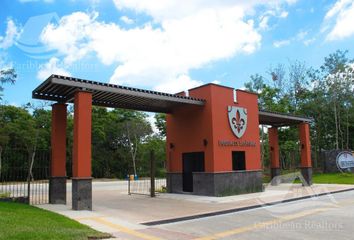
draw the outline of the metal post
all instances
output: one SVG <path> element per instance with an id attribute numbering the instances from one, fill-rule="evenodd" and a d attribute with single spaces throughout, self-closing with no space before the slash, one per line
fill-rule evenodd
<path id="1" fill-rule="evenodd" d="M 150 190 L 150 195 L 151 197 L 155 197 L 155 159 L 154 152 L 152 149 L 150 152 L 150 185 L 151 183 Z"/>
<path id="2" fill-rule="evenodd" d="M 128 174 L 128 195 L 131 195 L 130 186 L 131 188 L 130 183 L 130 174 Z"/>

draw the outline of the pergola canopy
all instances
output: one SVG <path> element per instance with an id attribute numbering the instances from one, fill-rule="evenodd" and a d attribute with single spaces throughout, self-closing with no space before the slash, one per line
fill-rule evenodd
<path id="1" fill-rule="evenodd" d="M 184 105 L 204 105 L 205 100 L 196 98 L 147 90 L 116 85 L 75 78 L 56 75 L 51 75 L 50 77 L 35 89 L 32 93 L 32 97 L 36 99 L 41 99 L 62 102 L 73 102 L 75 92 L 81 90 L 87 91 L 92 93 L 92 104 L 98 106 L 129 109 L 152 112 L 171 113 L 174 108 Z"/>
<path id="2" fill-rule="evenodd" d="M 32 97 L 36 99 L 50 100 L 65 103 L 73 103 L 75 91 L 87 91 L 92 93 L 92 104 L 98 106 L 121 108 L 151 112 L 172 113 L 174 108 L 187 105 L 203 106 L 206 100 L 196 98 L 141 89 L 87 80 L 57 75 L 52 75 L 36 88 L 32 93 Z M 286 114 L 259 110 L 259 124 L 275 126 L 285 126 L 297 124 L 304 122 L 312 122 L 312 119 L 308 118 Z"/>

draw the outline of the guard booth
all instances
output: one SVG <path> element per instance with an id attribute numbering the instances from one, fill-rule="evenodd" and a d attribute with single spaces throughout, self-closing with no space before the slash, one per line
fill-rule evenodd
<path id="1" fill-rule="evenodd" d="M 167 113 L 167 137 L 166 141 L 167 155 L 167 188 L 169 192 L 178 193 L 188 193 L 213 196 L 221 196 L 262 191 L 262 175 L 260 151 L 259 125 L 264 124 L 272 126 L 269 130 L 272 176 L 280 175 L 279 152 L 277 127 L 298 124 L 301 144 L 301 162 L 302 172 L 308 184 L 311 184 L 312 169 L 311 164 L 309 125 L 311 119 L 258 110 L 258 98 L 256 94 L 248 92 L 214 84 L 208 84 L 189 90 L 188 93 L 170 94 L 68 77 L 56 75 L 52 75 L 32 92 L 32 98 L 56 101 L 52 106 L 52 143 L 51 176 L 49 184 L 49 201 L 53 204 L 66 204 L 66 137 L 67 103 L 74 103 L 74 128 L 72 170 L 73 168 L 72 187 L 72 206 L 74 210 L 92 210 L 91 145 L 91 111 L 92 105 L 115 108 L 121 108 L 153 112 Z"/>
<path id="2" fill-rule="evenodd" d="M 263 170 L 261 166 L 259 125 L 263 124 L 272 126 L 268 131 L 270 144 L 272 177 L 279 175 L 280 171 L 278 136 L 278 127 L 294 125 L 298 125 L 301 144 L 301 163 L 302 173 L 307 183 L 311 185 L 311 165 L 309 125 L 311 119 L 258 110 L 258 98 L 257 94 L 214 84 L 207 84 L 188 91 L 189 97 L 205 99 L 204 107 L 188 106 L 177 108 L 167 116 L 167 147 L 168 167 L 167 182 L 169 191 L 177 193 L 188 192 L 199 195 L 218 196 L 223 196 L 262 191 L 262 174 Z M 180 93 L 183 97 L 186 93 Z"/>

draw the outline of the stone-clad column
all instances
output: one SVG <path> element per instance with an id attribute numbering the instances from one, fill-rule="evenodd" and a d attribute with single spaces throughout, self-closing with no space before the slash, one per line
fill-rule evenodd
<path id="1" fill-rule="evenodd" d="M 92 96 L 91 92 L 79 91 L 75 93 L 74 100 L 74 131 L 73 154 L 73 167 L 72 190 L 72 208 L 75 210 L 92 210 L 92 189 L 91 166 L 91 126 L 92 104 Z"/>
<path id="2" fill-rule="evenodd" d="M 281 175 L 280 174 L 280 163 L 279 152 L 278 133 L 278 128 L 274 127 L 268 129 L 269 142 L 270 152 L 270 162 L 272 183 L 273 185 L 277 185 L 280 183 L 278 179 L 274 177 Z"/>
<path id="3" fill-rule="evenodd" d="M 51 138 L 51 176 L 49 182 L 49 203 L 54 204 L 66 204 L 66 145 L 66 137 L 67 115 L 67 108 L 66 104 L 57 103 L 52 105 L 52 115 Z"/>
<path id="4" fill-rule="evenodd" d="M 301 147 L 301 172 L 305 180 L 307 185 L 312 185 L 312 169 L 311 152 L 310 137 L 309 124 L 307 123 L 302 123 L 300 124 L 299 125 L 299 135 Z"/>

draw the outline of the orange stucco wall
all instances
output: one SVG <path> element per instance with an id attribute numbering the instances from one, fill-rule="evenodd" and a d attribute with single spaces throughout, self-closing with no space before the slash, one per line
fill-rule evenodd
<path id="1" fill-rule="evenodd" d="M 73 153 L 73 177 L 80 178 L 84 178 L 91 177 L 91 128 L 92 94 L 88 92 L 76 92 L 74 102 L 74 130 Z"/>
<path id="2" fill-rule="evenodd" d="M 209 84 L 198 88 L 193 89 L 189 91 L 189 96 L 204 99 L 206 100 L 205 106 L 201 107 L 196 106 L 184 107 L 175 111 L 167 116 L 167 148 L 168 172 L 182 172 L 182 153 L 187 152 L 205 151 L 205 172 L 223 172 L 232 171 L 232 151 L 245 151 L 246 159 L 246 170 L 257 170 L 261 169 L 260 156 L 259 129 L 258 108 L 257 95 L 239 90 L 237 90 L 237 103 L 234 102 L 233 89 L 226 87 L 213 84 Z M 248 117 L 247 129 L 243 136 L 239 139 L 234 135 L 230 127 L 228 117 L 228 106 L 236 106 L 246 108 Z M 250 141 L 255 142 L 255 146 L 221 146 L 218 141 Z M 205 138 L 208 143 L 206 147 L 202 142 Z M 174 147 L 170 148 L 171 142 Z"/>
<path id="3" fill-rule="evenodd" d="M 270 154 L 270 158 L 271 168 L 280 168 L 279 148 L 278 137 L 278 128 L 274 127 L 268 129 L 269 142 Z"/>
<path id="4" fill-rule="evenodd" d="M 66 137 L 67 115 L 67 108 L 66 104 L 61 104 L 57 103 L 52 105 L 52 115 L 51 138 L 51 177 L 61 177 L 66 176 Z"/>
<path id="5" fill-rule="evenodd" d="M 212 134 L 211 91 L 210 86 L 202 89 L 196 89 L 192 91 L 191 96 L 199 98 L 205 99 L 206 103 L 204 107 L 193 106 L 176 109 L 173 114 L 167 114 L 167 156 L 168 162 L 167 166 L 169 172 L 182 172 L 182 152 L 194 152 L 205 151 L 205 169 L 208 173 L 214 170 L 213 161 Z M 206 138 L 208 142 L 207 146 L 204 146 L 203 141 Z M 173 144 L 173 148 L 171 148 L 170 144 Z"/>
<path id="6" fill-rule="evenodd" d="M 301 147 L 301 167 L 312 167 L 311 156 L 310 134 L 309 125 L 308 123 L 307 123 L 303 123 L 299 124 L 299 135 Z"/>

